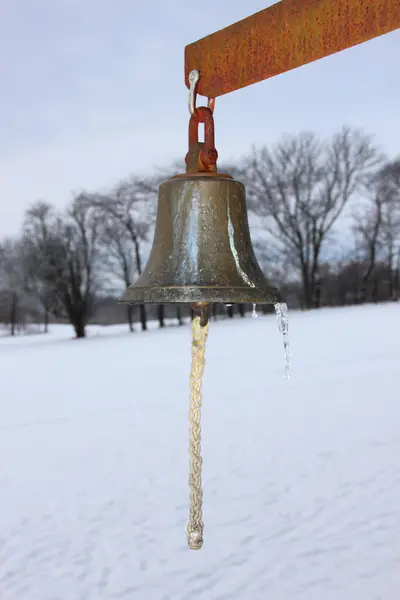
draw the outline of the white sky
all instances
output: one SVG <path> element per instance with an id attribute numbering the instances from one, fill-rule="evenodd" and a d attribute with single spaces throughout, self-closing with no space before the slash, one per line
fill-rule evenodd
<path id="1" fill-rule="evenodd" d="M 17 233 L 25 210 L 35 200 L 42 199 L 62 208 L 70 198 L 72 190 L 105 188 L 130 173 L 150 173 L 154 165 L 165 166 L 175 159 L 183 159 L 186 152 L 188 115 L 186 88 L 183 81 L 183 58 L 185 45 L 264 8 L 273 2 L 227 0 L 156 0 L 145 2 L 134 0 L 0 0 L 0 194 L 0 235 Z M 216 100 L 216 140 L 221 163 L 240 158 L 251 146 L 274 142 L 284 133 L 311 129 L 328 136 L 344 124 L 359 126 L 373 134 L 390 157 L 400 154 L 400 139 L 398 58 L 400 54 L 400 30 Z"/>

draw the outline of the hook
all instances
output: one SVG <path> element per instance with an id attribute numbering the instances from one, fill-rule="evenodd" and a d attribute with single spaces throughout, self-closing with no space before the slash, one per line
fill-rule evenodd
<path id="1" fill-rule="evenodd" d="M 197 89 L 198 83 L 200 79 L 200 70 L 195 69 L 190 72 L 189 77 L 189 103 L 188 101 L 189 111 L 190 115 L 193 116 L 197 109 L 196 105 L 197 93 Z M 215 98 L 208 98 L 208 103 L 207 105 L 213 114 L 215 106 Z"/>

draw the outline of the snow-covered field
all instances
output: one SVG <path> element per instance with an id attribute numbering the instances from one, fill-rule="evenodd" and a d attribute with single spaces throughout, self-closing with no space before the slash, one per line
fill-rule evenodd
<path id="1" fill-rule="evenodd" d="M 400 592 L 400 305 L 386 305 L 291 314 L 289 331 L 293 358 L 290 381 L 283 379 L 284 359 L 282 343 L 274 316 L 211 324 L 204 387 L 203 435 L 205 544 L 199 553 L 186 547 L 188 444 L 188 380 L 190 364 L 190 326 L 130 335 L 122 328 L 94 328 L 89 340 L 73 341 L 70 327 L 54 327 L 51 334 L 0 340 L 0 600 L 99 600 L 103 599 L 166 600 L 399 600 Z"/>

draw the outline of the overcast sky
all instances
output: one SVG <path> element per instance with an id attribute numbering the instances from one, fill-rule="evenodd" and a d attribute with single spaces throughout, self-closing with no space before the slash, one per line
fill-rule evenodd
<path id="1" fill-rule="evenodd" d="M 67 203 L 73 190 L 106 188 L 130 173 L 150 173 L 154 165 L 161 167 L 176 159 L 183 159 L 186 152 L 188 115 L 186 90 L 183 80 L 183 58 L 185 45 L 264 8 L 273 2 L 264 3 L 254 0 L 154 0 L 146 2 L 131 0 L 0 0 L 0 235 L 17 233 L 25 210 L 34 200 L 43 199 L 61 208 Z M 237 159 L 254 144 L 274 143 L 284 133 L 312 129 L 325 137 L 345 124 L 362 127 L 374 135 L 388 156 L 400 155 L 400 139 L 398 58 L 400 54 L 400 32 L 396 31 L 331 57 L 217 99 L 216 108 L 216 140 L 221 162 Z"/>

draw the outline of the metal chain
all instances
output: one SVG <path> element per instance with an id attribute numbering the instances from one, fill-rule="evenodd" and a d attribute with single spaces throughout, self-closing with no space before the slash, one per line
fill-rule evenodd
<path id="1" fill-rule="evenodd" d="M 202 398 L 201 391 L 202 379 L 205 363 L 205 348 L 208 335 L 208 324 L 201 326 L 200 321 L 200 317 L 195 317 L 192 322 L 192 332 L 193 336 L 192 345 L 192 362 L 190 380 L 189 432 L 189 454 L 190 458 L 189 469 L 190 507 L 189 518 L 189 522 L 187 526 L 187 538 L 189 547 L 194 550 L 202 548 L 203 540 L 202 501 L 203 496 L 201 476 L 202 470 L 201 443 L 201 412 Z"/>

